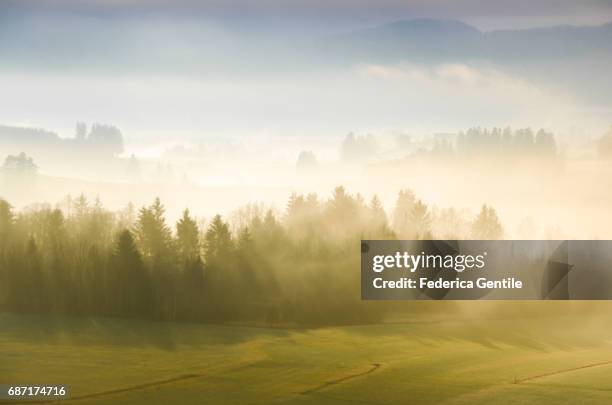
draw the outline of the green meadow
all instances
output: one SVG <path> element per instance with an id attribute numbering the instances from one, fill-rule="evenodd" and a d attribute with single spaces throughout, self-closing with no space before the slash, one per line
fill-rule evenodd
<path id="1" fill-rule="evenodd" d="M 502 313 L 476 316 L 456 315 L 416 316 L 411 320 L 387 324 L 301 329 L 288 329 L 223 325 L 187 324 L 99 318 L 95 319 L 0 315 L 0 382 L 20 384 L 69 384 L 73 396 L 69 402 L 88 404 L 290 404 L 340 404 L 353 403 L 376 404 L 444 404 L 505 403 L 598 404 L 612 402 L 612 323 L 605 314 L 588 316 L 573 311 L 555 316 L 540 314 L 513 316 Z"/>

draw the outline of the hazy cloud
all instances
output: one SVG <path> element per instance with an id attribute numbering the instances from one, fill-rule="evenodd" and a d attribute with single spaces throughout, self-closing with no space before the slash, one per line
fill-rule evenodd
<path id="1" fill-rule="evenodd" d="M 532 126 L 563 130 L 575 125 L 603 130 L 608 123 L 602 115 L 587 109 L 578 101 L 557 89 L 542 87 L 524 79 L 501 72 L 493 68 L 472 66 L 464 64 L 445 64 L 426 67 L 415 65 L 385 65 L 377 64 L 324 73 L 307 74 L 286 78 L 248 78 L 229 80 L 216 80 L 143 77 L 139 79 L 66 77 L 49 75 L 0 75 L 0 87 L 5 97 L 12 101 L 0 113 L 0 122 L 29 122 L 34 126 L 60 130 L 65 135 L 70 135 L 75 120 L 112 122 L 131 134 L 149 138 L 157 132 L 201 136 L 251 135 L 255 134 L 339 136 L 350 131 L 379 131 L 400 129 L 410 131 L 454 131 L 477 124 L 487 126 Z"/>

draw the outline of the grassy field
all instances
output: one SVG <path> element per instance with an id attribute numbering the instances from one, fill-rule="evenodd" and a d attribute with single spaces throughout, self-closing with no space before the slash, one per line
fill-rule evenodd
<path id="1" fill-rule="evenodd" d="M 481 316 L 477 318 L 449 316 L 416 317 L 411 321 L 395 324 L 288 330 L 233 326 L 178 324 L 106 319 L 46 318 L 0 314 L 0 383 L 39 384 L 70 384 L 74 403 L 91 404 L 290 404 L 344 404 L 348 403 L 381 404 L 447 403 L 451 404 L 504 403 L 596 404 L 612 402 L 612 318 L 604 314 L 587 316 L 574 312 L 561 316 Z"/>

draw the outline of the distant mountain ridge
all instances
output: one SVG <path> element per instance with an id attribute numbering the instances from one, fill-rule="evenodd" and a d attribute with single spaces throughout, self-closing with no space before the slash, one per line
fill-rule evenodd
<path id="1" fill-rule="evenodd" d="M 0 69 L 23 68 L 38 70 L 64 68 L 91 70 L 118 69 L 126 71 L 174 72 L 183 70 L 200 72 L 204 69 L 219 69 L 224 71 L 245 63 L 239 58 L 250 57 L 251 66 L 268 61 L 267 69 L 276 66 L 283 68 L 299 63 L 311 66 L 342 60 L 350 62 L 372 61 L 379 57 L 385 60 L 441 61 L 471 58 L 501 60 L 511 60 L 518 55 L 543 59 L 566 59 L 591 53 L 612 55 L 612 22 L 596 26 L 575 26 L 565 25 L 515 30 L 482 31 L 466 23 L 456 20 L 426 19 L 400 20 L 380 25 L 322 37 L 315 33 L 306 39 L 297 39 L 280 31 L 272 36 L 267 32 L 243 34 L 228 27 L 218 29 L 216 38 L 210 31 L 183 27 L 175 21 L 173 25 L 162 25 L 163 30 L 156 30 L 158 22 L 132 17 L 91 21 L 76 17 L 48 17 L 44 24 L 0 17 Z"/>
<path id="2" fill-rule="evenodd" d="M 448 57 L 507 59 L 520 55 L 548 59 L 569 58 L 594 51 L 612 53 L 612 22 L 597 26 L 574 26 L 566 25 L 517 30 L 508 30 L 482 31 L 461 21 L 453 20 L 414 19 L 416 20 L 402 20 L 383 25 L 326 38 L 324 47 L 347 54 L 352 51 L 363 57 L 385 57 L 385 59 L 416 59 L 431 56 L 438 60 L 444 60 Z M 414 52 L 408 56 L 405 51 Z"/>
<path id="3" fill-rule="evenodd" d="M 568 25 L 516 30 L 481 31 L 460 21 L 419 19 L 395 22 L 346 34 L 331 36 L 320 42 L 318 50 L 328 63 L 353 64 L 389 64 L 406 63 L 432 65 L 452 63 L 486 65 L 529 80 L 568 90 L 591 103 L 611 106 L 612 82 L 609 78 L 609 68 L 612 64 L 612 22 L 596 26 L 572 26 Z"/>
<path id="4" fill-rule="evenodd" d="M 176 21 L 156 31 L 157 22 L 133 17 L 98 19 L 93 22 L 75 17 L 50 18 L 44 25 L 0 17 L 0 71 L 52 71 L 66 73 L 187 75 L 191 76 L 234 75 L 257 77 L 298 73 L 366 64 L 384 64 L 407 63 L 430 65 L 452 63 L 468 64 L 472 63 L 485 64 L 521 77 L 567 89 L 596 103 L 611 105 L 612 82 L 609 78 L 609 68 L 612 64 L 612 22 L 596 26 L 556 26 L 515 30 L 482 31 L 461 21 L 430 19 L 402 20 L 343 33 L 323 36 L 313 34 L 307 38 L 295 38 L 280 31 L 272 36 L 269 31 L 256 34 L 219 29 L 217 37 L 209 31 L 180 26 Z"/>
<path id="5" fill-rule="evenodd" d="M 392 34 L 407 34 L 420 33 L 432 35 L 446 34 L 457 35 L 478 35 L 482 34 L 480 30 L 466 23 L 456 20 L 423 19 L 400 20 L 372 28 L 356 31 L 359 32 L 376 32 Z"/>

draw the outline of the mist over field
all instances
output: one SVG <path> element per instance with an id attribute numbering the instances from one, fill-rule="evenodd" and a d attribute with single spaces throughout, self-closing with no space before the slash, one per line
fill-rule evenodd
<path id="1" fill-rule="evenodd" d="M 592 138 L 579 135 L 563 136 L 542 129 L 470 128 L 456 132 L 415 135 L 402 132 L 350 133 L 341 138 L 293 138 L 267 135 L 260 138 L 197 140 L 156 145 L 146 152 L 130 151 L 126 135 L 115 126 L 80 124 L 73 138 L 60 138 L 55 133 L 5 126 L 0 128 L 1 146 L 6 152 L 1 178 L 2 196 L 18 211 L 44 203 L 63 209 L 81 194 L 91 201 L 97 200 L 111 211 L 120 211 L 131 203 L 138 208 L 150 204 L 157 196 L 165 203 L 169 220 L 177 221 L 185 207 L 204 221 L 219 213 L 230 221 L 242 210 L 255 203 L 262 212 L 270 208 L 282 219 L 291 195 L 315 193 L 321 201 L 331 198 L 335 187 L 340 186 L 367 203 L 374 197 L 379 198 L 390 224 L 400 191 L 409 190 L 426 204 L 429 215 L 436 216 L 451 208 L 466 222 L 471 221 L 485 203 L 496 209 L 504 226 L 503 237 L 518 239 L 557 238 L 596 239 L 609 237 L 609 206 L 612 196 L 604 185 L 612 170 L 609 156 L 611 132 Z M 581 213 L 579 220 L 565 220 Z"/>
<path id="2" fill-rule="evenodd" d="M 389 213 L 400 190 L 409 188 L 433 208 L 453 208 L 475 214 L 483 203 L 495 206 L 506 224 L 506 237 L 528 237 L 523 225 L 533 223 L 533 236 L 605 237 L 608 195 L 600 185 L 609 171 L 604 142 L 612 117 L 606 68 L 612 53 L 610 24 L 538 26 L 511 28 L 512 21 L 481 23 L 482 29 L 454 19 L 415 19 L 325 24 L 316 27 L 304 20 L 301 30 L 288 30 L 277 15 L 264 24 L 260 18 L 237 14 L 224 18 L 203 11 L 166 13 L 156 8 L 143 12 L 114 6 L 107 9 L 99 2 L 88 8 L 65 2 L 63 7 L 37 7 L 9 2 L 3 5 L 0 50 L 0 87 L 4 90 L 0 118 L 0 152 L 3 158 L 23 152 L 34 160 L 36 177 L 26 181 L 7 179 L 11 176 L 5 169 L 2 196 L 19 209 L 38 202 L 58 203 L 70 194 L 75 197 L 82 193 L 116 211 L 131 202 L 140 207 L 161 196 L 174 220 L 186 206 L 196 215 L 209 218 L 218 212 L 226 216 L 247 203 L 260 202 L 282 212 L 291 192 L 316 193 L 326 199 L 338 184 L 369 199 L 376 193 Z M 460 154 L 457 149 L 458 134 L 477 127 L 492 131 L 496 128 L 530 129 L 533 143 L 540 128 L 554 134 L 554 157 L 522 156 L 524 151 L 481 149 Z M 577 210 L 598 213 L 577 223 L 562 223 L 557 219 Z M 347 156 L 346 142 L 352 135 L 363 144 L 354 156 Z M 434 150 L 441 140 L 451 149 L 440 156 Z M 27 47 L 6 40 L 20 36 Z"/>
<path id="3" fill-rule="evenodd" d="M 612 239 L 612 80 L 612 6 L 609 1 L 356 0 L 232 0 L 0 0 L 0 384 L 70 384 L 72 399 L 94 404 L 200 404 L 203 399 L 221 404 L 472 403 L 611 403 L 609 301 L 452 301 L 440 300 L 372 301 L 362 298 L 360 268 L 365 240 L 453 240 Z M 559 248 L 551 258 L 514 252 L 507 254 L 542 287 L 542 299 L 575 298 L 567 286 L 572 265 Z M 606 264 L 597 262 L 598 271 L 583 275 L 595 298 L 608 291 Z M 505 271 L 512 267 L 499 260 L 493 263 Z"/>
<path id="4" fill-rule="evenodd" d="M 231 248 L 220 256 L 251 257 L 255 274 L 290 289 L 280 292 L 263 283 L 261 289 L 280 296 L 273 304 L 251 297 L 260 307 L 253 316 L 227 309 L 234 317 L 266 318 L 290 292 L 293 279 L 282 274 L 288 259 L 329 249 L 329 257 L 304 263 L 315 273 L 332 264 L 337 273 L 354 262 L 342 260 L 352 243 L 364 236 L 383 238 L 587 239 L 610 238 L 612 193 L 605 187 L 612 172 L 612 89 L 608 70 L 612 57 L 612 11 L 606 3 L 555 2 L 558 12 L 550 14 L 551 2 L 507 4 L 466 0 L 460 7 L 453 2 L 362 2 L 361 8 L 343 1 L 248 4 L 186 1 L 180 2 L 59 1 L 4 1 L 0 6 L 0 190 L 6 248 L 40 257 L 45 275 L 58 255 L 54 238 L 66 249 L 95 249 L 93 256 L 60 256 L 74 292 L 74 303 L 46 296 L 58 312 L 125 315 L 126 303 L 108 308 L 100 302 L 122 279 L 111 280 L 96 303 L 82 301 L 78 273 L 85 264 L 99 270 L 115 264 L 117 249 L 142 258 L 142 277 L 152 278 L 141 294 L 159 293 L 138 316 L 147 318 L 211 320 L 209 312 L 189 313 L 175 301 L 179 290 L 165 291 L 161 269 L 173 269 L 172 282 L 182 286 L 184 273 L 205 274 L 215 266 L 212 250 L 219 234 Z M 382 320 L 390 314 L 364 312 L 349 320 L 345 309 L 361 305 L 347 298 L 334 309 L 331 323 Z M 286 251 L 265 265 L 252 258 L 244 242 L 255 238 L 255 252 Z M 294 305 L 301 308 L 316 293 L 314 278 L 309 278 Z M 286 316 L 285 322 L 324 322 L 308 312 Z M 192 295 L 230 281 L 221 279 L 193 285 Z M 16 311 L 33 311 L 10 294 L 4 304 Z M 338 273 L 331 290 L 356 283 L 344 274 Z M 182 247 L 185 223 L 190 231 L 190 249 Z M 245 264 L 230 260 L 227 266 L 234 270 Z M 209 296 L 211 306 L 225 304 Z M 92 288 L 95 278 L 83 282 Z"/>

